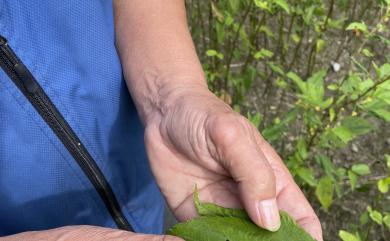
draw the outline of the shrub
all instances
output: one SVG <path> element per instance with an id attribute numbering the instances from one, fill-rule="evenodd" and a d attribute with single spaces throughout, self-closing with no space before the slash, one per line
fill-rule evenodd
<path id="1" fill-rule="evenodd" d="M 265 138 L 277 148 L 296 180 L 320 213 L 326 239 L 335 241 L 338 237 L 345 241 L 360 240 L 390 240 L 390 197 L 389 193 L 390 177 L 390 136 L 390 19 L 390 0 L 300 0 L 217 0 L 211 1 L 187 0 L 188 17 L 192 34 L 212 91 L 236 110 L 247 116 L 260 130 Z"/>

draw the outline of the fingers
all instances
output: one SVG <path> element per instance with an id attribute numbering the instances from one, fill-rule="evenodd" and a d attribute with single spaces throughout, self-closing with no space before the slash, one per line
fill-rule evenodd
<path id="1" fill-rule="evenodd" d="M 130 239 L 127 240 L 130 241 L 184 241 L 184 240 L 178 237 L 167 235 L 135 235 Z"/>
<path id="2" fill-rule="evenodd" d="M 213 144 L 213 152 L 214 159 L 220 162 L 238 184 L 240 195 L 245 208 L 253 221 L 260 226 L 271 231 L 276 231 L 280 226 L 280 220 L 278 208 L 276 200 L 276 193 L 275 178 L 271 167 L 266 159 L 262 154 L 256 142 L 252 126 L 245 119 L 234 114 L 223 115 L 209 121 L 207 130 L 209 130 L 208 136 Z"/>
<path id="3" fill-rule="evenodd" d="M 275 151 L 265 140 L 260 137 L 257 141 L 260 147 L 273 169 L 276 177 L 277 199 L 279 208 L 289 213 L 300 225 L 304 229 L 313 236 L 317 241 L 323 241 L 321 224 L 317 216 L 311 206 L 298 186 L 297 186 L 292 177 L 279 156 Z"/>
<path id="4" fill-rule="evenodd" d="M 84 240 L 93 241 L 115 241 L 119 240 L 128 241 L 185 241 L 180 238 L 172 236 L 164 235 L 151 235 L 137 234 L 120 230 L 114 229 L 91 226 L 69 226 L 65 227 L 42 231 L 36 232 L 27 232 L 14 235 L 6 237 L 0 238 L 0 240 L 5 241 L 15 241 L 19 240 L 30 241 L 44 240 L 49 241 L 86 241 Z"/>

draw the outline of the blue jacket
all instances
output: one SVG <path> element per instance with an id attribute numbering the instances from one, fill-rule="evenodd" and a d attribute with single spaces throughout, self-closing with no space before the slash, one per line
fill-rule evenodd
<path id="1" fill-rule="evenodd" d="M 98 167 L 111 188 L 123 215 L 136 232 L 149 233 L 158 233 L 162 232 L 163 201 L 149 168 L 145 152 L 143 138 L 143 128 L 125 85 L 119 60 L 114 44 L 114 34 L 112 1 L 105 0 L 0 0 L 0 35 L 8 39 L 8 44 L 32 74 L 72 130 Z M 0 68 L 0 236 L 7 235 L 29 230 L 41 230 L 68 225 L 86 224 L 116 228 L 116 224 L 106 205 L 98 191 L 74 157 L 55 133 L 5 71 Z"/>

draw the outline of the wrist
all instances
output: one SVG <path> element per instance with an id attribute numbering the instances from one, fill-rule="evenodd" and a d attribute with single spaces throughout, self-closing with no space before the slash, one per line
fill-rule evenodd
<path id="1" fill-rule="evenodd" d="M 145 73 L 143 78 L 146 86 L 147 92 L 145 96 L 146 98 L 141 105 L 140 111 L 141 117 L 145 126 L 155 123 L 159 123 L 163 117 L 173 112 L 186 98 L 192 96 L 207 96 L 212 94 L 209 90 L 203 74 L 190 74 L 160 75 L 158 76 L 152 73 Z"/>

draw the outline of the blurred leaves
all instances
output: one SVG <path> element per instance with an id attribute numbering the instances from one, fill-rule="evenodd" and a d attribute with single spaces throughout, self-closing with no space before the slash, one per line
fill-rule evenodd
<path id="1" fill-rule="evenodd" d="M 375 133 L 381 135 L 381 131 L 387 130 L 390 119 L 390 0 L 368 1 L 273 0 L 226 0 L 200 1 L 188 0 L 188 17 L 196 47 L 204 68 L 210 89 L 237 111 L 243 113 L 261 133 L 279 152 L 297 182 L 312 202 L 316 201 L 326 210 L 336 206 L 343 206 L 347 196 L 363 193 L 362 200 L 371 204 L 371 211 L 364 209 L 357 211 L 362 222 L 343 227 L 350 231 L 340 230 L 339 237 L 345 241 L 363 241 L 380 240 L 381 228 L 390 224 L 389 209 L 382 208 L 389 195 L 390 157 L 382 164 L 379 160 L 387 153 L 364 153 L 368 147 L 358 145 L 364 141 L 364 145 L 386 146 L 386 136 L 369 142 L 363 137 Z M 372 201 L 363 196 L 372 195 Z"/>

